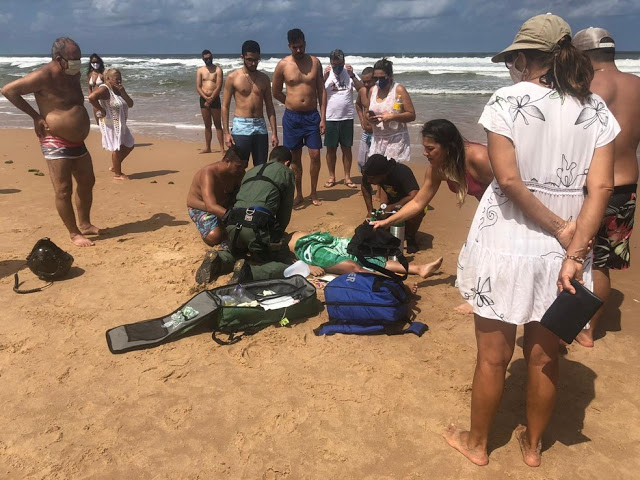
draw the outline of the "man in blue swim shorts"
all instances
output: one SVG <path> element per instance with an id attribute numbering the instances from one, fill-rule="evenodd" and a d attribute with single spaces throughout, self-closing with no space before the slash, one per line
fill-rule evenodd
<path id="1" fill-rule="evenodd" d="M 187 198 L 187 204 L 189 216 L 196 225 L 205 243 L 210 246 L 218 245 L 224 238 L 224 231 L 220 224 L 220 219 L 224 216 L 229 205 L 233 200 L 233 194 L 239 187 L 245 172 L 244 163 L 234 146 L 227 150 L 222 160 L 210 164 L 200 169 L 194 176 Z"/>
<path id="2" fill-rule="evenodd" d="M 292 29 L 287 34 L 289 47 L 291 54 L 278 63 L 274 72 L 272 92 L 274 97 L 285 105 L 286 109 L 283 118 L 283 143 L 292 153 L 293 157 L 291 167 L 294 172 L 296 181 L 296 195 L 293 205 L 300 205 L 304 200 L 302 192 L 302 167 L 301 158 L 303 145 L 307 146 L 310 158 L 311 198 L 314 205 L 321 205 L 317 192 L 317 186 L 320 167 L 320 150 L 322 146 L 321 135 L 325 133 L 326 99 L 322 65 L 318 59 L 305 53 L 306 45 L 304 34 L 300 29 Z M 284 83 L 288 86 L 286 96 L 283 90 Z M 320 113 L 317 109 L 319 103 Z"/>
<path id="3" fill-rule="evenodd" d="M 267 75 L 257 70 L 260 59 L 260 47 L 258 43 L 252 40 L 248 40 L 243 43 L 242 48 L 243 67 L 229 74 L 225 83 L 222 112 L 222 119 L 225 143 L 228 148 L 234 144 L 248 167 L 249 156 L 252 156 L 254 166 L 264 164 L 267 160 L 269 145 L 268 133 L 263 113 L 265 107 L 272 131 L 271 144 L 274 149 L 279 144 L 275 111 L 271 94 L 271 81 Z M 232 96 L 235 100 L 235 108 L 232 132 L 229 131 L 229 113 Z"/>

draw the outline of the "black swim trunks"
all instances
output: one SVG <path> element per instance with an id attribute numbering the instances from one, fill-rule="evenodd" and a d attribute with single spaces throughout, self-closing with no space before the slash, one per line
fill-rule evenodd
<path id="1" fill-rule="evenodd" d="M 605 216 L 596 237 L 593 264 L 596 267 L 614 269 L 627 269 L 630 264 L 629 240 L 632 233 L 636 206 L 636 195 L 637 185 L 626 185 L 615 187 L 605 212 Z"/>
<path id="2" fill-rule="evenodd" d="M 201 96 L 200 97 L 200 108 L 202 109 L 206 108 L 213 109 L 221 109 L 221 104 L 220 97 L 218 96 L 214 99 L 208 107 L 205 105 L 206 99 Z"/>

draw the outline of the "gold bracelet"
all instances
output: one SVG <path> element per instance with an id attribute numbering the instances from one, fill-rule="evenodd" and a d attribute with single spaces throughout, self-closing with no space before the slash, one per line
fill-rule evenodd
<path id="1" fill-rule="evenodd" d="M 585 260 L 585 257 L 576 256 L 572 255 L 565 255 L 564 260 L 572 260 L 578 263 L 583 264 Z"/>

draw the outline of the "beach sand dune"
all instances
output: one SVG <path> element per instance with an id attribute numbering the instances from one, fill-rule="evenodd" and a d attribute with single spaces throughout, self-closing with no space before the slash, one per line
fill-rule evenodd
<path id="1" fill-rule="evenodd" d="M 524 420 L 524 361 L 519 347 L 510 368 L 504 397 L 491 438 L 489 467 L 476 468 L 445 444 L 440 435 L 450 420 L 467 427 L 475 351 L 472 317 L 451 312 L 462 301 L 454 285 L 457 257 L 478 202 L 471 198 L 459 211 L 454 196 L 442 187 L 424 221 L 418 241 L 426 248 L 415 257 L 423 262 L 444 256 L 441 273 L 420 282 L 417 314 L 430 328 L 424 336 L 316 337 L 311 330 L 327 319 L 326 312 L 288 328 L 268 328 L 229 347 L 219 347 L 203 328 L 158 348 L 112 356 L 105 343 L 106 329 L 167 314 L 196 293 L 194 274 L 207 248 L 186 214 L 185 197 L 194 171 L 220 154 L 198 155 L 200 144 L 151 138 L 142 139 L 123 167 L 133 180 L 114 184 L 108 171 L 109 154 L 100 148 L 100 137 L 94 130 L 87 139 L 97 177 L 92 221 L 110 230 L 91 248 L 73 248 L 55 209 L 47 168 L 32 130 L 0 130 L 0 299 L 0 477 L 8 479 L 101 478 L 173 479 L 177 478 L 352 479 L 636 478 L 640 467 L 640 377 L 634 365 L 639 364 L 640 311 L 638 234 L 633 241 L 634 268 L 613 274 L 613 300 L 603 324 L 609 330 L 591 351 L 572 344 L 561 360 L 561 381 L 557 407 L 544 441 L 543 466 L 534 472 L 522 464 L 513 429 Z M 350 234 L 366 213 L 360 193 L 341 185 L 320 192 L 322 207 L 307 205 L 293 214 L 290 230 L 326 230 L 339 235 Z M 76 258 L 70 277 L 37 294 L 15 295 L 11 290 L 17 269 L 26 289 L 43 284 L 22 264 L 36 240 L 47 235 Z M 414 171 L 421 177 L 423 161 L 415 151 Z M 27 171 L 35 168 L 45 172 L 43 177 Z M 320 186 L 328 176 L 323 165 Z"/>

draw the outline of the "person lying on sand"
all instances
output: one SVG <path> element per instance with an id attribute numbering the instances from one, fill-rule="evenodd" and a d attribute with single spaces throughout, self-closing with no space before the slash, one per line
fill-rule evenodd
<path id="1" fill-rule="evenodd" d="M 334 237 L 326 232 L 316 232 L 312 233 L 301 231 L 292 232 L 288 245 L 289 249 L 296 257 L 311 266 L 323 268 L 327 273 L 338 274 L 365 272 L 369 272 L 355 257 L 347 252 L 347 246 L 351 239 L 347 237 Z M 443 261 L 442 257 L 430 263 L 422 264 L 415 262 L 409 262 L 408 275 L 418 275 L 424 279 L 434 274 L 440 267 Z M 399 262 L 382 257 L 372 257 L 367 259 L 395 273 L 405 273 L 405 269 Z M 318 271 L 314 269 L 311 274 L 317 275 Z"/>

